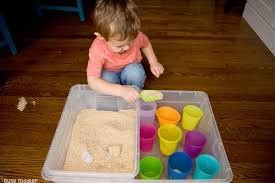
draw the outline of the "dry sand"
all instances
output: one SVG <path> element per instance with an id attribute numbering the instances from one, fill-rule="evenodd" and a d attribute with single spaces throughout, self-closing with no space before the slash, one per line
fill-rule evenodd
<path id="1" fill-rule="evenodd" d="M 118 112 L 104 111 L 98 111 L 94 109 L 85 109 L 80 111 L 75 122 L 64 166 L 64 170 L 86 171 L 107 172 L 117 173 L 118 172 L 124 172 L 131 173 L 134 169 L 134 161 L 135 157 L 134 150 L 136 130 L 135 128 L 136 118 L 136 111 L 132 110 L 122 110 Z"/>

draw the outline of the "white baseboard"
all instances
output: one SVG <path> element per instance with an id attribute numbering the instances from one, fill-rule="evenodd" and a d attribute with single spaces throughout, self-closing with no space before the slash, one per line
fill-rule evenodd
<path id="1" fill-rule="evenodd" d="M 243 17 L 247 22 L 260 38 L 271 52 L 272 52 L 273 56 L 275 56 L 275 30 L 258 14 L 247 2 L 243 13 Z"/>

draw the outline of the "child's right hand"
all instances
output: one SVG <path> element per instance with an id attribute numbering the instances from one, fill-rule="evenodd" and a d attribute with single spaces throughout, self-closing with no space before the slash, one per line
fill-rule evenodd
<path id="1" fill-rule="evenodd" d="M 120 93 L 120 97 L 127 101 L 127 102 L 131 103 L 136 101 L 139 97 L 139 92 L 137 90 L 130 86 L 122 86 L 121 89 Z"/>

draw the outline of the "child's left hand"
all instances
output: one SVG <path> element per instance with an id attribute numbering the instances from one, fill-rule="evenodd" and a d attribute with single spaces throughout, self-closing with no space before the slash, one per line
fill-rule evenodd
<path id="1" fill-rule="evenodd" d="M 153 73 L 155 77 L 159 78 L 159 77 L 162 73 L 163 75 L 164 69 L 163 65 L 158 62 L 155 63 L 150 65 L 150 69 L 152 73 Z"/>

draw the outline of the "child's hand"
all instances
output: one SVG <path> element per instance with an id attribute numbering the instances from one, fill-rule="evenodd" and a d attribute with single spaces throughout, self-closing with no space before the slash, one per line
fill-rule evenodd
<path id="1" fill-rule="evenodd" d="M 152 73 L 153 73 L 155 77 L 159 78 L 159 77 L 164 71 L 164 67 L 158 62 L 155 63 L 150 65 L 150 69 Z"/>
<path id="2" fill-rule="evenodd" d="M 122 86 L 121 89 L 120 93 L 120 97 L 124 99 L 125 100 L 130 103 L 134 102 L 139 98 L 139 94 L 137 90 L 132 87 L 128 86 Z"/>

